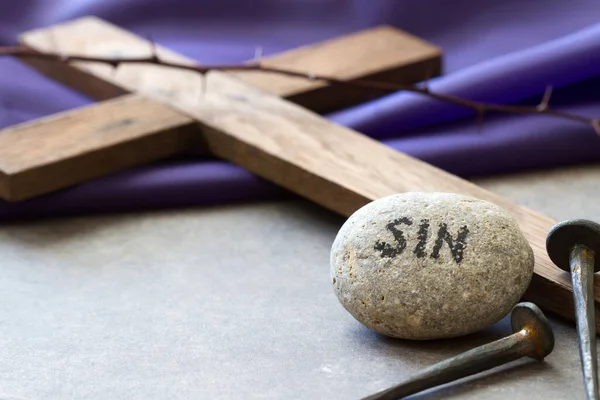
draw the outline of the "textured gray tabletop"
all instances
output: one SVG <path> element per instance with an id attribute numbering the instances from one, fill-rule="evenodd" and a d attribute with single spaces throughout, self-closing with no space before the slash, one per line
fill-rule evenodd
<path id="1" fill-rule="evenodd" d="M 0 231 L 0 399 L 355 399 L 395 383 L 410 372 L 511 332 L 506 320 L 481 333 L 454 340 L 418 342 L 385 339 L 365 329 L 340 306 L 330 286 L 328 260 L 331 243 L 343 220 L 313 205 L 301 201 L 58 220 L 3 227 Z M 581 399 L 583 394 L 574 325 L 551 317 L 557 340 L 556 348 L 544 363 L 523 360 L 410 398 L 415 399 Z M 558 219 L 577 217 L 600 219 L 600 165 L 477 181 L 482 185 Z"/>

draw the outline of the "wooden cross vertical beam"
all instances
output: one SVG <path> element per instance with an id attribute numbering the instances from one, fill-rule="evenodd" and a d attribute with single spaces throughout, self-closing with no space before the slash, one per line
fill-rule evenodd
<path id="1" fill-rule="evenodd" d="M 202 78 L 193 73 L 174 71 L 154 66 L 122 66 L 116 73 L 106 66 L 79 63 L 75 65 L 46 64 L 38 66 L 52 76 L 83 90 L 87 79 L 93 80 L 87 93 L 100 95 L 109 92 L 134 92 L 188 118 L 189 123 L 197 128 L 191 136 L 202 141 L 213 154 L 237 164 L 256 174 L 303 196 L 333 211 L 347 216 L 366 203 L 390 194 L 411 191 L 439 191 L 459 193 L 490 201 L 508 210 L 518 222 L 534 251 L 536 261 L 534 277 L 525 297 L 547 310 L 573 320 L 573 302 L 569 277 L 550 262 L 545 250 L 545 236 L 555 221 L 532 210 L 525 208 L 432 166 L 389 148 L 363 135 L 330 122 L 302 106 L 269 93 L 270 84 L 262 88 L 248 86 L 248 76 L 213 72 Z M 151 44 L 138 37 L 135 46 L 131 34 L 105 24 L 96 30 L 82 30 L 74 23 L 51 29 L 55 32 L 49 36 L 47 29 L 23 35 L 23 43 L 41 51 L 56 51 L 56 42 L 62 51 L 79 53 L 87 48 L 69 47 L 72 38 L 77 38 L 76 43 L 93 43 L 94 55 L 139 55 L 138 51 L 149 49 Z M 177 56 L 160 49 L 162 57 Z M 120 40 L 114 37 L 125 34 Z"/>

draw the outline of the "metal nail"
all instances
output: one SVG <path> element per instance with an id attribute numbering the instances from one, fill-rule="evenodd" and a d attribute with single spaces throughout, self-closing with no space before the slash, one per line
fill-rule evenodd
<path id="1" fill-rule="evenodd" d="M 511 323 L 513 334 L 490 343 L 478 347 L 454 357 L 428 367 L 399 384 L 364 398 L 361 400 L 395 400 L 490 369 L 527 356 L 541 361 L 554 349 L 554 337 L 553 332 L 545 316 L 535 304 L 524 302 L 516 305 L 511 312 Z"/>
<path id="2" fill-rule="evenodd" d="M 549 257 L 560 268 L 571 274 L 580 355 L 586 398 L 596 400 L 600 399 L 598 384 L 598 372 L 594 295 L 594 273 L 600 271 L 600 260 L 595 257 L 596 251 L 600 251 L 600 225 L 588 220 L 576 219 L 561 222 L 555 225 L 550 231 L 547 237 L 546 246 Z"/>

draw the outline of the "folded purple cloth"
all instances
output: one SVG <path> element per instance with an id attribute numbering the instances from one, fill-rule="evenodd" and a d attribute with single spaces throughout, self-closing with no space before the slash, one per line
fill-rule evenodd
<path id="1" fill-rule="evenodd" d="M 258 44 L 269 54 L 383 23 L 391 24 L 439 45 L 445 53 L 445 75 L 432 81 L 431 88 L 436 91 L 489 102 L 534 104 L 539 102 L 547 85 L 555 87 L 552 106 L 592 117 L 600 117 L 600 45 L 599 2 L 592 0 L 555 1 L 551 0 L 481 0 L 477 2 L 466 0 L 356 0 L 352 2 L 341 0 L 259 0 L 251 2 L 240 0 L 181 0 L 169 2 L 154 0 L 56 0 L 49 2 L 27 0 L 2 5 L 0 36 L 4 44 L 14 44 L 19 32 L 88 15 L 95 15 L 142 35 L 150 35 L 160 44 L 206 63 L 237 62 L 251 58 Z M 474 176 L 594 161 L 600 159 L 600 140 L 591 127 L 546 116 L 489 115 L 480 131 L 471 111 L 416 94 L 397 93 L 329 115 L 331 120 L 376 138 L 392 147 L 462 176 Z M 202 158 L 194 159 L 187 157 L 133 169 L 21 203 L 0 202 L 0 220 L 8 220 L 213 204 L 283 198 L 289 194 L 229 163 Z M 3 127 L 86 104 L 89 99 L 41 76 L 13 59 L 0 59 L 0 123 Z"/>

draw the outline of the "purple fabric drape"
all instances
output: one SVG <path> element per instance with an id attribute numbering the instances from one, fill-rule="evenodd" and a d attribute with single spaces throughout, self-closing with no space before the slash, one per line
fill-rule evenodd
<path id="1" fill-rule="evenodd" d="M 149 35 L 160 44 L 206 63 L 238 62 L 251 58 L 257 45 L 262 46 L 266 55 L 383 23 L 392 24 L 440 46 L 445 54 L 445 74 L 431 82 L 432 90 L 484 101 L 517 104 L 534 104 L 539 102 L 547 85 L 555 87 L 552 106 L 592 117 L 600 117 L 600 3 L 596 0 L 478 0 L 257 0 L 250 2 L 243 0 L 114 0 L 44 1 L 25 0 L 2 4 L 0 36 L 4 44 L 13 44 L 20 32 L 87 15 L 95 15 L 142 35 Z M 397 93 L 326 116 L 332 120 L 378 139 L 390 146 L 461 176 L 473 176 L 594 161 L 600 159 L 600 140 L 591 127 L 546 116 L 488 115 L 481 131 L 470 111 L 411 93 Z M 91 213 L 125 211 L 282 198 L 286 192 L 226 162 L 188 156 L 126 171 L 15 205 L 0 201 L 0 221 Z M 39 75 L 14 59 L 0 58 L 0 125 L 4 127 L 89 103 L 89 99 Z"/>

